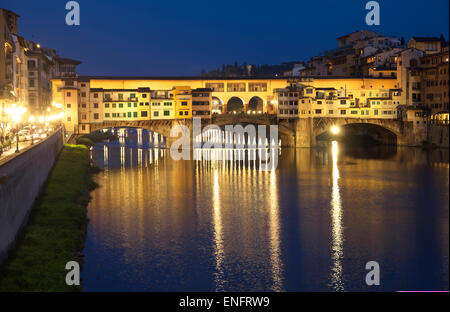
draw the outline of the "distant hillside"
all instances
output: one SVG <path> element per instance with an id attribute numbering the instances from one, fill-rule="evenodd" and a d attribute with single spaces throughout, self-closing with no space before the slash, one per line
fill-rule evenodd
<path id="1" fill-rule="evenodd" d="M 291 70 L 295 64 L 302 63 L 300 62 L 285 62 L 281 64 L 277 65 L 264 64 L 262 65 L 256 65 L 254 64 L 248 65 L 244 62 L 241 66 L 236 61 L 233 65 L 223 64 L 222 67 L 217 69 L 208 71 L 204 70 L 201 71 L 201 76 L 208 77 L 229 77 L 248 76 L 257 77 L 278 76 L 282 76 L 284 72 Z"/>

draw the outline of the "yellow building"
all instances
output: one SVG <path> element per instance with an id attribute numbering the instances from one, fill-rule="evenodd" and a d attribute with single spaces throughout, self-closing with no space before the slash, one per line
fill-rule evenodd
<path id="1" fill-rule="evenodd" d="M 151 119 L 154 120 L 171 119 L 175 119 L 175 103 L 172 90 L 157 90 L 151 92 Z"/>
<path id="2" fill-rule="evenodd" d="M 173 88 L 173 93 L 175 105 L 175 119 L 187 119 L 192 118 L 192 101 L 191 88 L 188 86 L 177 86 Z"/>

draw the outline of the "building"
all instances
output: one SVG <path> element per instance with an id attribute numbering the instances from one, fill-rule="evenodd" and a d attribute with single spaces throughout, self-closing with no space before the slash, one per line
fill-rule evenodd
<path id="1" fill-rule="evenodd" d="M 421 106 L 422 95 L 421 88 L 420 62 L 420 58 L 424 55 L 423 51 L 413 48 L 406 48 L 398 53 L 397 60 L 397 77 L 399 84 L 399 88 L 402 90 L 401 105 L 416 107 Z"/>
<path id="2" fill-rule="evenodd" d="M 77 133 L 89 133 L 91 124 L 112 121 L 127 121 L 202 118 L 211 118 L 211 113 L 231 113 L 228 103 L 235 99 L 242 100 L 243 114 L 276 114 L 279 120 L 291 120 L 299 118 L 320 117 L 364 118 L 384 118 L 393 119 L 398 117 L 397 107 L 401 105 L 402 91 L 395 77 L 333 77 L 319 76 L 317 77 L 281 78 L 224 78 L 186 77 L 94 77 L 59 78 L 53 79 L 53 101 L 64 113 L 64 121 L 67 131 Z"/>
<path id="3" fill-rule="evenodd" d="M 29 48 L 26 53 L 27 57 L 28 71 L 28 101 L 31 114 L 38 114 L 48 109 L 51 105 L 51 79 L 55 77 L 76 77 L 76 66 L 82 63 L 81 62 L 66 58 L 59 57 L 55 50 L 42 47 L 38 44 L 33 42 L 29 42 L 28 45 Z"/>
<path id="4" fill-rule="evenodd" d="M 408 43 L 407 47 L 416 49 L 422 51 L 426 54 L 432 54 L 437 53 L 441 50 L 441 46 L 442 42 L 441 38 L 435 37 L 412 37 Z"/>
<path id="5" fill-rule="evenodd" d="M 393 50 L 398 49 L 403 45 L 402 40 L 395 37 L 384 36 L 374 32 L 366 30 L 360 30 L 337 38 L 338 43 L 338 47 L 324 52 L 322 56 L 316 56 L 310 59 L 305 69 L 301 70 L 301 76 L 366 76 L 372 74 L 380 74 L 373 68 L 378 67 L 388 68 L 392 70 L 388 73 L 380 73 L 383 74 L 393 75 L 395 63 L 393 60 Z"/>
<path id="6" fill-rule="evenodd" d="M 14 71 L 16 56 L 15 58 L 18 29 L 18 21 L 19 15 L 11 11 L 0 8 L 0 45 L 4 50 L 0 55 L 0 120 L 2 128 L 2 133 L 8 118 L 6 111 L 11 105 L 16 103 L 15 86 L 16 82 L 14 78 Z"/>
<path id="7" fill-rule="evenodd" d="M 172 90 L 155 90 L 151 92 L 151 118 L 149 118 L 153 120 L 170 119 L 175 119 L 175 102 Z"/>
<path id="8" fill-rule="evenodd" d="M 210 119 L 212 114 L 212 90 L 208 88 L 197 88 L 192 90 L 192 116 L 201 118 Z"/>
<path id="9" fill-rule="evenodd" d="M 426 54 L 420 58 L 420 65 L 422 102 L 423 106 L 429 109 L 431 119 L 448 123 L 449 119 L 449 49 L 447 45 L 441 52 L 430 54 Z"/>
<path id="10" fill-rule="evenodd" d="M 175 86 L 173 89 L 173 93 L 175 105 L 175 119 L 188 119 L 192 118 L 192 101 L 191 86 Z"/>
<path id="11" fill-rule="evenodd" d="M 294 84 L 292 84 L 285 88 L 278 88 L 274 90 L 274 101 L 277 105 L 277 111 L 276 109 L 277 116 L 279 120 L 288 119 L 294 119 L 298 118 L 298 106 L 299 98 L 302 92 L 301 88 Z"/>

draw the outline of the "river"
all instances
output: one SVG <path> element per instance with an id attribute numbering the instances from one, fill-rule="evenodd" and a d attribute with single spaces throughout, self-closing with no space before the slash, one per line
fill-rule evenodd
<path id="1" fill-rule="evenodd" d="M 94 177 L 99 187 L 92 192 L 92 199 L 88 207 L 89 225 L 84 253 L 85 263 L 81 274 L 84 291 L 386 291 L 409 290 L 449 290 L 449 284 L 449 151 L 380 146 L 368 147 L 350 147 L 334 142 L 325 147 L 312 149 L 278 149 L 278 166 L 275 170 L 261 171 L 256 161 L 172 160 L 169 150 L 147 146 L 148 134 L 144 130 L 141 147 L 134 132 L 122 141 L 95 145 L 91 154 L 93 164 L 103 169 Z M 380 265 L 380 285 L 366 286 L 366 264 L 374 260 Z"/>

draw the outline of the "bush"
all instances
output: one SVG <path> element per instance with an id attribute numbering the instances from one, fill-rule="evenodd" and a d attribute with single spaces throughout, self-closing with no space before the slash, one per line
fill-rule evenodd
<path id="1" fill-rule="evenodd" d="M 77 139 L 77 144 L 86 145 L 84 146 L 90 147 L 94 145 L 94 142 L 90 139 L 85 137 L 81 137 Z"/>

